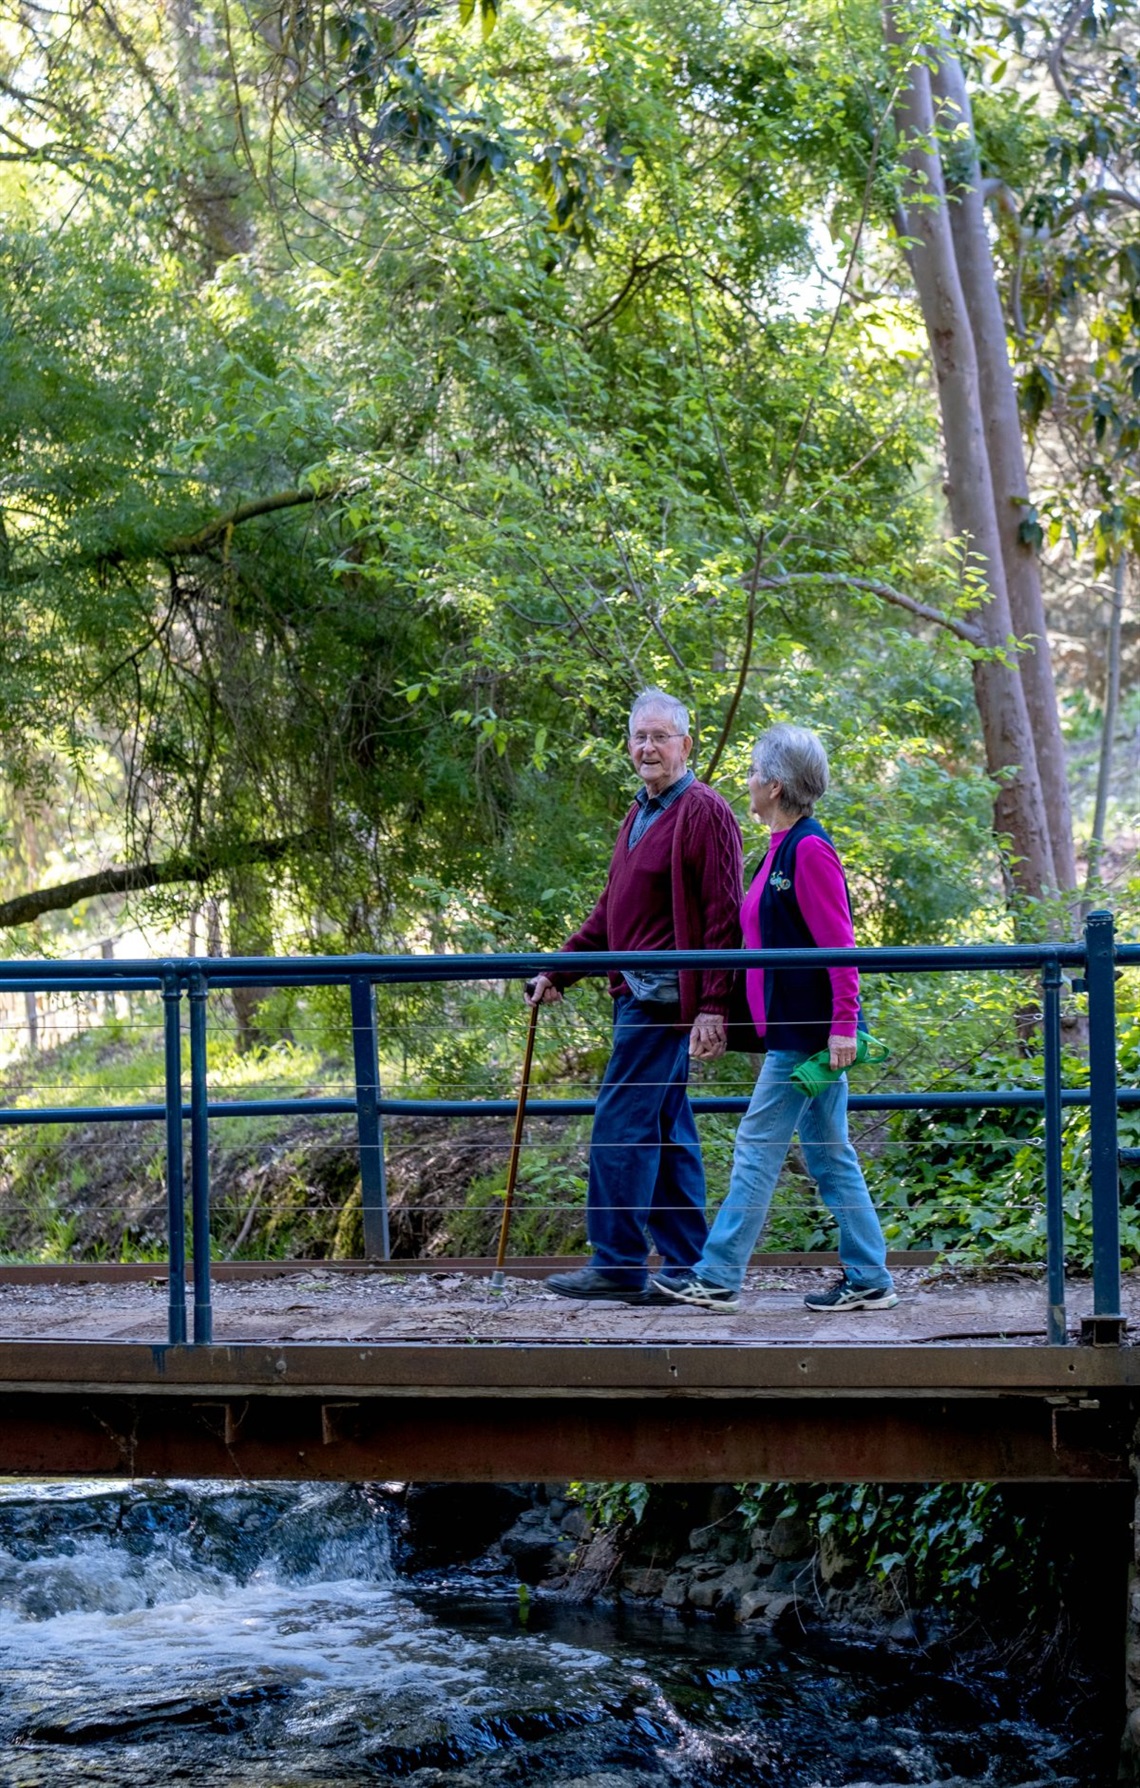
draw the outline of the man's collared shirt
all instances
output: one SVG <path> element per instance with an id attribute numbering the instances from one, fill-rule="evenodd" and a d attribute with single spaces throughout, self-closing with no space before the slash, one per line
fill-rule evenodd
<path id="1" fill-rule="evenodd" d="M 696 781 L 694 771 L 686 769 L 678 780 L 671 784 L 659 796 L 650 796 L 644 785 L 640 787 L 635 798 L 640 810 L 634 819 L 628 838 L 628 848 L 632 850 L 656 819 Z"/>
<path id="2" fill-rule="evenodd" d="M 633 820 L 628 839 L 628 849 L 632 850 L 658 817 L 687 791 L 696 779 L 692 770 L 688 769 L 658 796 L 650 796 L 643 784 L 635 796 L 639 811 Z M 633 997 L 642 1004 L 675 1005 L 680 999 L 679 976 L 676 971 L 647 971 L 643 973 L 628 969 L 623 971 L 623 977 Z"/>

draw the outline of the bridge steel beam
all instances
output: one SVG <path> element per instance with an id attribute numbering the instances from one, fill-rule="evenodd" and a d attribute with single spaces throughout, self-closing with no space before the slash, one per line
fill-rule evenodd
<path id="1" fill-rule="evenodd" d="M 1115 1482 L 1128 1480 L 1130 1443 L 1140 1405 L 1140 1367 L 1128 1349 L 853 1347 L 849 1348 L 549 1346 L 219 1346 L 204 1348 L 29 1343 L 0 1346 L 0 1471 L 11 1476 L 199 1477 L 228 1479 L 493 1481 L 580 1478 L 656 1481 L 876 1481 Z"/>
<path id="2" fill-rule="evenodd" d="M 310 1396 L 256 1396 L 235 1401 L 167 1395 L 128 1396 L 13 1394 L 0 1400 L 0 1456 L 12 1476 L 483 1482 L 586 1479 L 658 1482 L 869 1481 L 1120 1482 L 1129 1478 L 1127 1438 L 1132 1411 L 1052 1407 L 1040 1399 L 897 1401 L 875 1398 L 796 1402 L 730 1398 L 711 1403 L 675 1399 L 387 1398 L 324 1401 Z"/>

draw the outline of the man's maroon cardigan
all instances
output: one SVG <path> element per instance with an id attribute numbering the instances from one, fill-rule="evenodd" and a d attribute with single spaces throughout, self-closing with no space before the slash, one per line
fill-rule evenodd
<path id="1" fill-rule="evenodd" d="M 605 888 L 592 913 L 562 948 L 567 951 L 658 949 L 736 949 L 740 943 L 740 908 L 743 884 L 743 853 L 740 827 L 727 801 L 703 783 L 695 782 L 644 834 L 631 852 L 627 836 L 640 807 L 633 803 L 619 831 Z M 712 969 L 680 972 L 681 1023 L 689 1026 L 700 1012 L 727 1015 L 732 970 Z M 620 972 L 609 974 L 611 996 L 628 990 Z M 562 988 L 581 976 L 559 973 L 551 978 Z"/>

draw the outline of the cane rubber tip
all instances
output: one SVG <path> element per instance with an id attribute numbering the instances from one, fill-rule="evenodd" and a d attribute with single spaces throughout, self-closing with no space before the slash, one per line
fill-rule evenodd
<path id="1" fill-rule="evenodd" d="M 505 1276 L 503 1270 L 497 1270 L 492 1273 L 490 1284 L 491 1291 L 500 1291 L 504 1289 L 505 1285 Z"/>

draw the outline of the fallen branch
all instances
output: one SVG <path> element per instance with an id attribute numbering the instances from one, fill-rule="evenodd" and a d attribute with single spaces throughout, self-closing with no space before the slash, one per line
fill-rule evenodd
<path id="1" fill-rule="evenodd" d="M 164 885 L 183 883 L 204 884 L 221 871 L 243 864 L 276 862 L 313 844 L 312 835 L 299 835 L 291 838 L 257 841 L 212 852 L 173 856 L 161 862 L 108 868 L 74 880 L 14 897 L 0 904 L 0 926 L 11 927 L 31 923 L 47 912 L 64 910 L 91 898 L 138 892 Z"/>

